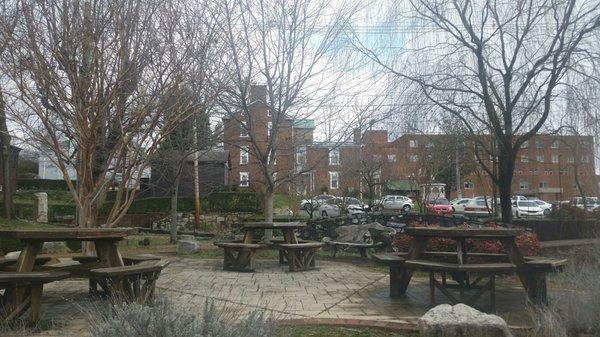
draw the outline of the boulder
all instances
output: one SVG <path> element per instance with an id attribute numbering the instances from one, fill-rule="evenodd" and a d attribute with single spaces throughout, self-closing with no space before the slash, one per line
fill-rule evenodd
<path id="1" fill-rule="evenodd" d="M 448 304 L 443 304 L 431 309 L 419 319 L 419 329 L 421 337 L 511 337 L 513 336 L 505 321 L 499 316 L 487 314 L 481 312 L 464 304 L 458 304 L 452 306 Z"/>
<path id="2" fill-rule="evenodd" d="M 395 230 L 392 228 L 386 227 L 376 222 L 373 222 L 362 225 L 352 225 L 342 226 L 338 227 L 335 231 L 337 235 L 335 241 L 346 242 L 355 242 L 359 243 L 371 241 L 370 229 L 374 230 L 378 230 L 382 232 L 391 232 L 395 233 Z"/>
<path id="3" fill-rule="evenodd" d="M 35 221 L 39 223 L 48 223 L 48 200 L 47 193 L 43 192 L 39 192 L 34 194 L 36 198 L 34 201 L 34 213 Z"/>
<path id="4" fill-rule="evenodd" d="M 66 244 L 63 242 L 44 242 L 41 252 L 45 254 L 48 253 L 52 253 L 66 251 L 67 249 Z"/>
<path id="5" fill-rule="evenodd" d="M 177 242 L 177 253 L 180 254 L 190 254 L 198 252 L 200 249 L 200 244 L 196 241 L 181 240 Z"/>
<path id="6" fill-rule="evenodd" d="M 18 258 L 21 252 L 22 251 L 12 251 L 14 252 L 10 252 L 5 255 L 5 258 L 10 259 L 14 259 Z"/>
<path id="7" fill-rule="evenodd" d="M 194 235 L 178 235 L 178 241 L 195 241 L 196 239 Z"/>

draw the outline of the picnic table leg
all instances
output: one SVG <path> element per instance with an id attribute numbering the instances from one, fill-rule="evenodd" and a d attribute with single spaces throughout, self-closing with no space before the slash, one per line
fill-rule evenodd
<path id="1" fill-rule="evenodd" d="M 124 266 L 123 260 L 117 246 L 117 242 L 112 240 L 96 240 L 95 244 L 99 260 L 107 267 L 119 267 Z"/>
<path id="2" fill-rule="evenodd" d="M 41 302 L 43 290 L 43 283 L 33 283 L 31 286 L 31 293 L 30 314 L 30 318 L 31 322 L 36 322 L 39 320 L 41 311 Z"/>
<path id="3" fill-rule="evenodd" d="M 530 301 L 537 305 L 543 304 L 543 305 L 547 304 L 547 292 L 546 273 L 542 271 L 531 271 L 529 274 L 529 279 L 527 293 Z"/>
<path id="4" fill-rule="evenodd" d="M 251 229 L 247 229 L 249 230 L 246 230 L 245 235 L 244 233 L 243 243 L 247 244 L 251 244 L 253 240 L 253 231 Z"/>
<path id="5" fill-rule="evenodd" d="M 28 241 L 25 248 L 20 254 L 18 258 L 16 272 L 30 272 L 33 270 L 36 256 L 40 253 L 43 245 L 43 241 Z M 9 302 L 12 308 L 18 308 L 22 303 L 26 288 L 22 287 L 15 287 L 10 290 L 12 291 L 6 290 L 8 296 L 11 300 Z"/>
<path id="6" fill-rule="evenodd" d="M 410 260 L 419 258 L 425 250 L 427 245 L 427 241 L 428 241 L 426 237 L 415 237 L 413 243 L 410 248 L 406 259 Z M 413 272 L 412 270 L 403 268 L 400 277 L 398 284 L 398 289 L 399 294 L 404 295 L 412 277 Z"/>
<path id="7" fill-rule="evenodd" d="M 500 241 L 505 251 L 509 258 L 510 262 L 517 266 L 517 274 L 521 282 L 525 289 L 529 293 L 530 286 L 529 284 L 530 278 L 527 272 L 524 271 L 525 261 L 523 257 L 519 251 L 514 237 L 507 239 L 501 239 Z"/>
<path id="8" fill-rule="evenodd" d="M 294 229 L 283 229 L 282 232 L 283 230 L 284 239 L 285 243 L 292 244 L 297 244 L 298 242 L 297 238 L 293 230 Z"/>

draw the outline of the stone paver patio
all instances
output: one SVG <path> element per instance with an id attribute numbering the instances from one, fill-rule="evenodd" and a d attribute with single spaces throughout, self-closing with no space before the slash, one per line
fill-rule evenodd
<path id="1" fill-rule="evenodd" d="M 170 257 L 171 265 L 162 274 L 157 284 L 158 296 L 162 296 L 191 312 L 201 312 L 208 297 L 214 299 L 216 304 L 246 312 L 258 309 L 269 310 L 277 319 L 328 318 L 337 318 L 402 322 L 412 322 L 429 309 L 429 291 L 427 278 L 414 276 L 405 299 L 389 299 L 389 276 L 382 270 L 358 266 L 346 262 L 320 261 L 318 270 L 299 273 L 288 273 L 287 267 L 278 265 L 276 261 L 259 261 L 256 273 L 241 273 L 222 271 L 222 260 L 210 260 Z M 87 280 L 68 280 L 48 285 L 45 290 L 43 303 L 44 319 L 58 322 L 67 321 L 65 326 L 42 332 L 39 336 L 85 336 L 85 322 L 78 306 L 85 306 L 90 299 L 87 293 Z M 525 293 L 516 280 L 506 279 L 499 282 L 497 294 L 497 313 L 513 325 L 527 325 Z M 487 309 L 489 299 L 484 296 L 480 301 L 481 309 Z M 438 303 L 445 303 L 442 294 L 437 294 Z"/>

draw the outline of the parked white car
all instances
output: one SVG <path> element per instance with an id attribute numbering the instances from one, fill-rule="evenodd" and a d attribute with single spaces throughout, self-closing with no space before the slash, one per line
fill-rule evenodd
<path id="1" fill-rule="evenodd" d="M 570 204 L 577 207 L 582 209 L 586 209 L 589 211 L 593 211 L 600 207 L 600 200 L 596 197 L 585 197 L 585 201 L 583 197 L 573 197 L 570 202 Z"/>
<path id="2" fill-rule="evenodd" d="M 379 204 L 375 206 L 377 210 L 400 210 L 404 212 L 409 212 L 414 206 L 413 202 L 409 197 L 397 195 L 385 195 L 381 200 Z"/>
<path id="3" fill-rule="evenodd" d="M 459 198 L 452 200 L 451 203 L 454 213 L 464 213 L 466 205 L 467 205 L 470 200 L 473 200 L 470 198 Z"/>
<path id="4" fill-rule="evenodd" d="M 330 217 L 337 217 L 344 214 L 351 214 L 349 215 L 361 214 L 365 212 L 365 205 L 359 200 L 355 198 L 349 197 L 344 198 L 335 198 L 326 200 L 320 205 L 318 209 L 318 213 L 321 217 L 325 218 Z"/>
<path id="5" fill-rule="evenodd" d="M 468 201 L 464 207 L 463 213 L 468 216 L 481 217 L 488 217 L 493 215 L 492 202 L 491 198 L 475 198 Z"/>
<path id="6" fill-rule="evenodd" d="M 324 195 L 318 195 L 311 198 L 302 200 L 300 204 L 300 209 L 302 209 L 310 213 L 312 209 L 316 210 L 321 204 L 327 200 L 335 199 L 336 197 L 331 195 L 327 195 L 323 194 Z"/>
<path id="7" fill-rule="evenodd" d="M 530 200 L 536 203 L 540 208 L 542 208 L 544 215 L 549 215 L 551 212 L 553 208 L 553 206 L 552 204 L 542 200 L 538 199 L 533 199 L 535 200 Z"/>
<path id="8" fill-rule="evenodd" d="M 526 218 L 533 217 L 542 218 L 544 215 L 544 211 L 535 201 L 531 200 L 516 200 L 518 201 L 513 201 L 512 206 L 513 216 L 516 218 Z"/>

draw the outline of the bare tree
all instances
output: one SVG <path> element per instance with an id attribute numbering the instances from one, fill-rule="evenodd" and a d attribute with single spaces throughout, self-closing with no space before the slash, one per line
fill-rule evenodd
<path id="1" fill-rule="evenodd" d="M 13 208 L 13 195 L 15 188 L 12 184 L 11 163 L 11 136 L 8 130 L 6 112 L 6 102 L 2 83 L 4 79 L 0 77 L 0 160 L 2 167 L 3 174 L 2 187 L 3 195 L 4 217 L 9 220 L 12 216 Z M 18 22 L 19 16 L 19 6 L 18 2 L 8 1 L 2 1 L 0 4 L 0 57 L 5 53 L 13 36 L 13 32 Z M 0 69 L 0 76 L 2 72 Z"/>
<path id="2" fill-rule="evenodd" d="M 196 74 L 209 66 L 207 62 L 194 62 L 198 50 L 209 46 L 198 46 L 198 41 L 211 41 L 189 35 L 205 36 L 209 34 L 203 26 L 186 27 L 173 8 L 187 5 L 183 2 L 164 1 L 22 1 L 23 23 L 15 28 L 15 37 L 8 53 L 3 59 L 11 85 L 10 95 L 18 102 L 11 108 L 11 120 L 19 129 L 24 140 L 48 156 L 61 171 L 76 204 L 78 213 L 77 224 L 81 227 L 97 227 L 98 209 L 104 202 L 109 189 L 117 190 L 113 206 L 106 223 L 108 227 L 116 225 L 125 214 L 133 200 L 141 177 L 160 141 L 193 111 L 189 106 L 162 104 L 166 101 L 182 102 L 182 87 L 191 80 L 186 74 Z M 69 178 L 69 167 L 76 171 L 76 183 Z M 167 93 L 175 98 L 165 100 Z"/>
<path id="3" fill-rule="evenodd" d="M 227 0 L 220 7 L 223 37 L 228 49 L 225 56 L 232 65 L 228 70 L 231 81 L 230 93 L 222 99 L 226 117 L 238 124 L 246 131 L 250 155 L 258 161 L 261 182 L 264 186 L 265 198 L 265 217 L 267 221 L 273 221 L 273 197 L 276 187 L 288 181 L 298 173 L 288 168 L 283 171 L 275 165 L 276 157 L 293 156 L 294 141 L 281 131 L 289 127 L 289 123 L 315 118 L 325 103 L 332 99 L 332 94 L 338 87 L 340 75 L 331 71 L 331 63 L 327 62 L 334 45 L 357 7 L 341 4 L 336 9 L 323 0 Z M 262 118 L 253 117 L 253 104 L 258 97 L 250 95 L 250 87 L 256 82 L 265 84 L 260 98 L 267 107 L 267 114 Z M 263 130 L 269 133 L 267 138 L 261 137 Z M 264 130 L 268 123 L 268 131 Z M 270 234 L 266 233 L 267 241 Z"/>
<path id="4" fill-rule="evenodd" d="M 367 55 L 397 76 L 410 80 L 419 86 L 432 104 L 462 122 L 472 139 L 486 155 L 476 157 L 485 172 L 489 174 L 499 191 L 503 222 L 511 222 L 511 185 L 520 146 L 542 129 L 553 109 L 553 101 L 565 75 L 581 60 L 587 58 L 587 53 L 580 46 L 600 24 L 599 2 L 578 0 L 546 1 L 532 0 L 520 1 L 410 0 L 419 24 L 415 32 L 434 42 L 429 45 L 414 47 L 415 55 L 399 68 L 376 51 L 367 49 L 359 40 L 356 45 Z M 497 157 L 497 172 L 485 162 L 490 155 Z M 483 141 L 482 134 L 491 134 L 493 142 Z"/>

